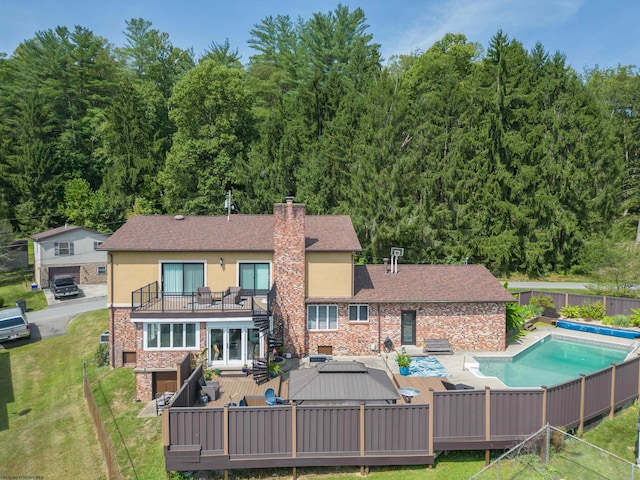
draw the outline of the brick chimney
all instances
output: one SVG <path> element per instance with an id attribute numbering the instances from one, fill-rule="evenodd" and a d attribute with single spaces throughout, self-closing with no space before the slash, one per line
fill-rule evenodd
<path id="1" fill-rule="evenodd" d="M 273 241 L 274 249 L 273 265 L 276 290 L 276 299 L 275 314 L 284 321 L 285 329 L 284 338 L 288 353 L 299 356 L 306 355 L 308 342 L 306 327 L 305 292 L 306 269 L 305 250 L 305 204 L 294 204 L 292 196 L 285 198 L 286 203 L 274 204 L 274 237 Z"/>

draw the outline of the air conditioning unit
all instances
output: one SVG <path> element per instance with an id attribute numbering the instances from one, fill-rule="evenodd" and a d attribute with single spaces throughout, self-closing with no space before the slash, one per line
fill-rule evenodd
<path id="1" fill-rule="evenodd" d="M 108 330 L 100 334 L 100 343 L 109 343 L 109 332 Z"/>

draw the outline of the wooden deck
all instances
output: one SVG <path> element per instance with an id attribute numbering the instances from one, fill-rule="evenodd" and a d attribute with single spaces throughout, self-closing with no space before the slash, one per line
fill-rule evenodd
<path id="1" fill-rule="evenodd" d="M 249 405 L 255 406 L 260 405 L 266 405 L 264 398 L 264 392 L 269 388 L 273 388 L 278 396 L 287 399 L 288 395 L 288 381 L 282 381 L 282 377 L 278 376 L 265 383 L 259 385 L 255 383 L 252 375 L 244 376 L 224 375 L 212 379 L 220 383 L 219 396 L 217 400 L 208 402 L 207 407 L 214 407 L 223 406 L 230 403 L 234 403 L 238 404 L 241 399 L 245 398 Z"/>
<path id="2" fill-rule="evenodd" d="M 428 397 L 427 393 L 430 388 L 436 391 L 443 391 L 447 390 L 439 377 L 415 377 L 405 376 L 394 373 L 393 376 L 393 382 L 397 388 L 408 387 L 414 388 L 420 391 L 420 395 L 414 396 L 411 403 L 428 403 Z M 403 404 L 404 398 L 398 402 Z"/>

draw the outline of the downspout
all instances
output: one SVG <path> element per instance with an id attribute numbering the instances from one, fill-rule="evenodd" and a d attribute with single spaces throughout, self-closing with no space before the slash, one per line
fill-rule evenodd
<path id="1" fill-rule="evenodd" d="M 111 367 L 115 369 L 115 325 L 114 316 L 115 318 L 113 303 L 114 298 L 113 281 L 113 258 L 111 253 L 109 251 L 108 255 L 109 263 L 109 288 L 108 297 L 111 301 L 109 303 L 110 321 L 110 325 L 109 332 L 110 330 L 111 350 Z"/>
<path id="2" fill-rule="evenodd" d="M 382 354 L 381 331 L 381 310 L 379 302 L 377 305 L 378 321 L 378 352 L 381 356 Z"/>

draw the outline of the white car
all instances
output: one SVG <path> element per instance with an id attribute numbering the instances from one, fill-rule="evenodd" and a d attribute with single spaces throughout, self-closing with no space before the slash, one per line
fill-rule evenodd
<path id="1" fill-rule="evenodd" d="M 0 310 L 0 342 L 5 341 L 23 338 L 29 338 L 31 334 L 29 323 L 21 308 L 11 308 L 4 310 Z"/>

